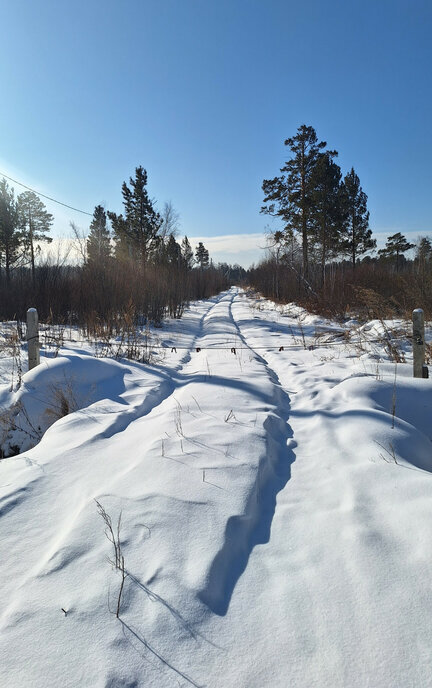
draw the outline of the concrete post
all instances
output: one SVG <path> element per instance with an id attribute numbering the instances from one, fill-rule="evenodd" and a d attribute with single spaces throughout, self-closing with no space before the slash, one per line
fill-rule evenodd
<path id="1" fill-rule="evenodd" d="M 424 314 L 422 309 L 415 309 L 413 312 L 413 373 L 415 378 L 428 378 L 428 367 L 424 364 L 425 356 L 424 333 Z"/>
<path id="2" fill-rule="evenodd" d="M 27 312 L 27 331 L 28 353 L 28 368 L 30 370 L 39 365 L 40 361 L 39 344 L 38 321 L 38 314 L 36 308 L 29 308 Z"/>

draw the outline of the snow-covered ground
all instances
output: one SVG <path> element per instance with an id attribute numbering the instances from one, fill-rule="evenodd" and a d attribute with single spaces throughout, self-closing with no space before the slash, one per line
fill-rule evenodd
<path id="1" fill-rule="evenodd" d="M 194 686 L 250 688 L 310 686 L 396 688 L 432 686 L 432 407 L 431 380 L 413 380 L 408 343 L 398 346 L 407 363 L 392 363 L 384 344 L 376 341 L 390 326 L 402 329 L 400 323 L 337 326 L 292 306 L 281 308 L 233 289 L 209 301 L 193 304 L 180 321 L 169 321 L 158 335 L 168 347 L 163 361 L 152 366 L 92 357 L 91 347 L 64 345 L 57 358 L 43 357 L 39 367 L 25 374 L 20 390 L 10 390 L 10 360 L 2 359 L 0 406 L 13 409 L 22 429 L 7 440 L 29 448 L 46 429 L 40 443 L 20 455 L 0 460 L 0 685 L 16 688 Z M 116 613 L 122 576 L 108 561 L 115 556 L 95 500 L 105 509 L 115 529 L 121 512 L 120 540 L 126 575 L 118 619 Z M 65 405 L 74 411 L 56 421 Z"/>

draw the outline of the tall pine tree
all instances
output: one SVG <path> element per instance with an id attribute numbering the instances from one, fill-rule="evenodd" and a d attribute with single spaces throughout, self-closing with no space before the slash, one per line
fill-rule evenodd
<path id="1" fill-rule="evenodd" d="M 106 265 L 110 258 L 112 253 L 110 234 L 107 224 L 107 216 L 104 207 L 100 205 L 95 207 L 87 241 L 87 257 L 88 263 L 100 267 Z"/>
<path id="2" fill-rule="evenodd" d="M 352 263 L 353 270 L 355 270 L 356 263 L 359 256 L 376 247 L 376 240 L 372 238 L 372 231 L 369 227 L 369 212 L 367 209 L 367 196 L 363 191 L 360 185 L 360 180 L 352 167 L 350 172 L 345 175 L 343 182 L 343 200 L 346 216 L 346 222 L 343 237 L 341 243 L 341 250 L 350 256 Z"/>
<path id="3" fill-rule="evenodd" d="M 332 159 L 337 154 L 333 151 L 320 154 L 311 175 L 310 213 L 311 223 L 311 240 L 318 250 L 319 260 L 321 267 L 321 285 L 325 283 L 325 269 L 328 258 L 336 256 L 339 246 L 341 230 L 345 220 L 341 198 L 341 169 Z"/>
<path id="4" fill-rule="evenodd" d="M 167 242 L 166 243 L 165 251 L 168 263 L 174 266 L 180 267 L 182 262 L 182 258 L 181 247 L 176 240 L 173 234 L 170 234 Z"/>
<path id="5" fill-rule="evenodd" d="M 416 249 L 415 262 L 418 274 L 420 278 L 420 287 L 423 297 L 429 288 L 429 282 L 426 280 L 427 276 L 431 274 L 432 260 L 432 243 L 430 238 L 426 237 L 420 237 L 417 244 Z"/>
<path id="6" fill-rule="evenodd" d="M 17 200 L 18 204 L 19 220 L 20 227 L 24 250 L 28 254 L 30 258 L 33 286 L 35 286 L 35 254 L 40 251 L 40 242 L 52 243 L 52 238 L 48 234 L 51 228 L 53 221 L 53 216 L 46 209 L 45 205 L 37 195 L 31 191 L 25 191 L 19 195 Z"/>
<path id="7" fill-rule="evenodd" d="M 144 267 L 151 258 L 153 253 L 160 245 L 159 231 L 162 223 L 162 219 L 154 207 L 147 190 L 147 171 L 141 166 L 135 169 L 135 178 L 130 178 L 130 188 L 124 181 L 122 188 L 124 215 L 118 215 L 112 211 L 107 213 L 111 221 L 116 243 L 116 254 L 138 260 Z"/>
<path id="8" fill-rule="evenodd" d="M 424 276 L 425 271 L 426 267 L 431 265 L 432 259 L 432 242 L 430 238 L 426 237 L 420 237 L 417 244 L 416 249 L 416 253 L 415 258 L 418 268 L 419 273 Z"/>
<path id="9" fill-rule="evenodd" d="M 200 242 L 196 248 L 195 253 L 195 259 L 201 270 L 209 266 L 209 252 L 204 246 L 202 242 Z"/>
<path id="10" fill-rule="evenodd" d="M 319 142 L 314 127 L 302 125 L 298 129 L 296 136 L 287 139 L 284 144 L 289 147 L 293 155 L 280 170 L 282 175 L 269 180 L 264 180 L 262 186 L 265 196 L 261 212 L 283 218 L 285 232 L 294 231 L 301 234 L 303 260 L 303 274 L 307 279 L 309 271 L 309 236 L 311 229 L 311 194 L 313 190 L 312 179 L 312 173 L 322 150 L 327 144 L 323 141 Z"/>
<path id="11" fill-rule="evenodd" d="M 19 215 L 18 204 L 15 198 L 13 189 L 9 188 L 7 181 L 3 178 L 0 182 L 0 265 L 5 267 L 6 281 L 8 285 L 10 283 L 12 266 L 18 261 L 20 254 L 20 248 L 22 240 L 22 236 L 19 230 Z"/>
<path id="12" fill-rule="evenodd" d="M 183 260 L 185 265 L 188 270 L 192 269 L 194 262 L 194 256 L 192 248 L 187 236 L 185 236 L 181 243 L 181 251 Z"/>

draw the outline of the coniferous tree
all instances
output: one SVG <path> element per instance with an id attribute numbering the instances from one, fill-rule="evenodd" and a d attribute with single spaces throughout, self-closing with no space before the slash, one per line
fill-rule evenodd
<path id="1" fill-rule="evenodd" d="M 343 182 L 343 192 L 342 196 L 346 214 L 346 222 L 344 234 L 341 244 L 342 251 L 350 256 L 354 271 L 359 256 L 376 247 L 376 240 L 372 238 L 372 231 L 369 227 L 369 212 L 367 209 L 367 196 L 363 191 L 360 185 L 360 180 L 352 167 L 350 172 L 345 175 Z"/>
<path id="2" fill-rule="evenodd" d="M 130 178 L 130 188 L 124 181 L 122 188 L 124 215 L 118 215 L 112 211 L 107 213 L 111 221 L 116 243 L 116 255 L 132 258 L 137 258 L 140 263 L 144 267 L 160 245 L 159 231 L 162 223 L 162 219 L 155 209 L 147 191 L 147 171 L 141 166 L 136 168 L 135 179 Z"/>
<path id="3" fill-rule="evenodd" d="M 18 260 L 20 256 L 20 248 L 22 240 L 22 236 L 19 230 L 19 215 L 18 204 L 15 198 L 13 189 L 9 188 L 7 181 L 3 178 L 0 182 L 0 265 L 4 265 L 5 269 L 7 285 L 10 283 L 10 277 L 11 269 Z"/>
<path id="4" fill-rule="evenodd" d="M 30 257 L 33 286 L 35 285 L 35 254 L 40 251 L 40 242 L 44 242 L 51 243 L 53 238 L 48 235 L 53 222 L 53 215 L 48 212 L 45 205 L 37 195 L 31 191 L 25 191 L 19 195 L 17 199 L 21 234 L 24 250 Z"/>
<path id="5" fill-rule="evenodd" d="M 180 266 L 182 262 L 182 255 L 180 246 L 173 235 L 171 234 L 168 239 L 166 246 L 166 253 L 167 259 L 169 264 L 173 265 Z"/>
<path id="6" fill-rule="evenodd" d="M 420 261 L 421 260 L 427 262 L 432 261 L 432 240 L 428 237 L 420 237 L 418 244 L 416 247 L 416 259 Z"/>
<path id="7" fill-rule="evenodd" d="M 404 253 L 413 248 L 414 248 L 415 244 L 408 242 L 405 237 L 399 232 L 388 237 L 385 247 L 378 251 L 379 255 L 388 259 L 395 259 L 396 268 L 396 272 L 399 272 L 400 260 Z"/>
<path id="8" fill-rule="evenodd" d="M 325 280 L 325 268 L 328 257 L 335 257 L 339 248 L 340 236 L 345 220 L 345 216 L 341 199 L 341 168 L 331 159 L 338 154 L 334 152 L 325 152 L 320 155 L 311 174 L 310 212 L 311 224 L 311 241 L 318 251 L 321 268 L 321 285 Z"/>
<path id="9" fill-rule="evenodd" d="M 298 129 L 296 136 L 287 139 L 284 144 L 289 147 L 294 156 L 281 168 L 282 175 L 269 180 L 264 180 L 262 186 L 265 196 L 261 212 L 280 217 L 284 220 L 285 231 L 292 231 L 300 233 L 302 242 L 303 264 L 304 277 L 308 278 L 309 266 L 309 236 L 311 228 L 311 194 L 313 190 L 312 181 L 312 173 L 322 150 L 327 144 L 323 141 L 319 142 L 313 127 L 302 125 Z"/>
<path id="10" fill-rule="evenodd" d="M 202 242 L 200 242 L 196 248 L 195 253 L 195 259 L 201 270 L 209 266 L 209 252 L 204 246 Z"/>
<path id="11" fill-rule="evenodd" d="M 420 237 L 417 244 L 416 249 L 415 261 L 420 281 L 420 287 L 423 297 L 428 289 L 429 285 L 426 280 L 427 276 L 431 274 L 432 258 L 432 241 L 427 237 Z"/>
<path id="12" fill-rule="evenodd" d="M 181 243 L 181 250 L 184 263 L 187 269 L 192 269 L 194 262 L 194 256 L 192 248 L 187 236 L 185 236 Z"/>
<path id="13" fill-rule="evenodd" d="M 416 254 L 415 258 L 421 273 L 424 273 L 425 267 L 432 262 L 432 242 L 430 238 L 426 237 L 420 237 L 418 243 L 416 247 Z"/>
<path id="14" fill-rule="evenodd" d="M 100 205 L 95 207 L 87 241 L 87 259 L 89 264 L 93 264 L 100 267 L 105 266 L 110 259 L 112 253 L 110 237 L 110 233 L 107 224 L 107 217 L 105 209 Z"/>

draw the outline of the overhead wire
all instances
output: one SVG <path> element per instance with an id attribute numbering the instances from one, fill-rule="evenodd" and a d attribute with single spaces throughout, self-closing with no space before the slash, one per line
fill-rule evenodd
<path id="1" fill-rule="evenodd" d="M 16 184 L 30 191 L 31 191 L 37 195 L 49 200 L 62 206 L 79 213 L 87 215 L 91 217 L 93 216 L 93 213 L 88 212 L 74 207 L 65 203 L 61 202 L 54 198 L 40 192 L 32 188 L 0 171 L 0 176 L 2 176 Z"/>

